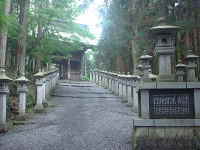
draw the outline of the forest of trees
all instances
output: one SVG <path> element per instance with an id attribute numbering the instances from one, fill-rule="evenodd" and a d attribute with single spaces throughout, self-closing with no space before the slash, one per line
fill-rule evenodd
<path id="1" fill-rule="evenodd" d="M 83 43 L 80 37 L 87 38 L 95 38 L 91 34 L 86 26 L 76 23 L 76 17 L 86 10 L 93 0 L 11 0 L 0 0 L 0 53 L 1 57 L 6 50 L 6 55 L 0 59 L 0 69 L 5 66 L 8 76 L 14 79 L 24 75 L 31 79 L 33 74 L 38 72 L 42 68 L 47 69 L 53 61 L 68 57 L 70 51 L 84 49 L 85 43 Z M 165 17 L 168 24 L 177 25 L 181 27 L 181 31 L 177 34 L 177 39 L 176 60 L 181 59 L 183 60 L 188 50 L 192 49 L 195 54 L 200 55 L 200 0 L 104 0 L 104 5 L 100 9 L 102 20 L 103 31 L 97 49 L 94 53 L 94 64 L 96 68 L 104 70 L 119 72 L 134 72 L 140 55 L 146 48 L 151 54 L 153 51 L 152 38 L 149 33 L 149 29 L 153 26 L 158 25 L 158 18 Z"/>
<path id="2" fill-rule="evenodd" d="M 0 0 L 0 29 L 1 33 L 6 33 L 8 30 L 7 36 L 6 59 L 6 65 L 8 73 L 14 78 L 21 73 L 26 66 L 26 74 L 32 74 L 37 72 L 39 68 L 48 66 L 54 59 L 58 59 L 61 57 L 66 57 L 69 51 L 74 50 L 78 50 L 82 49 L 84 44 L 82 42 L 80 37 L 89 38 L 93 38 L 88 29 L 84 26 L 75 22 L 76 17 L 81 13 L 87 8 L 91 1 L 92 0 L 85 0 L 81 2 L 76 0 L 10 0 Z M 5 13 L 5 6 L 9 10 L 7 16 Z M 23 57 L 27 58 L 24 61 Z"/>
<path id="3" fill-rule="evenodd" d="M 82 50 L 88 45 L 81 39 L 93 39 L 94 37 L 86 26 L 78 23 L 76 23 L 76 18 L 87 9 L 92 0 L 81 0 L 83 1 L 75 0 L 0 0 L 0 73 L 1 81 L 12 79 L 13 82 L 9 82 L 9 91 L 10 89 L 7 105 L 7 112 L 17 112 L 18 106 L 18 96 L 16 79 L 19 79 L 24 76 L 30 80 L 28 90 L 26 107 L 32 109 L 36 102 L 35 96 L 36 96 L 34 80 L 34 74 L 40 71 L 48 71 L 50 65 L 58 60 L 69 57 L 71 51 Z M 14 113 L 8 113 L 9 116 Z"/>
<path id="4" fill-rule="evenodd" d="M 188 49 L 192 49 L 194 54 L 200 55 L 200 0 L 113 0 L 106 0 L 105 3 L 105 7 L 101 9 L 102 17 L 103 32 L 98 46 L 98 50 L 95 57 L 96 63 L 100 69 L 106 70 L 110 70 L 118 72 L 134 72 L 138 58 L 142 53 L 145 48 L 151 53 L 153 50 L 152 39 L 149 33 L 149 29 L 154 26 L 158 25 L 158 18 L 162 17 L 166 17 L 166 23 L 173 25 L 177 25 L 181 27 L 181 30 L 177 36 L 177 53 L 176 55 L 177 59 L 182 59 L 183 61 Z"/>

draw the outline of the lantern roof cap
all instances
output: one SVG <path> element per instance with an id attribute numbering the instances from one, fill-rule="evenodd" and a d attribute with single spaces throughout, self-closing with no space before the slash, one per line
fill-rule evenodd
<path id="1" fill-rule="evenodd" d="M 188 50 L 188 56 L 187 54 L 186 59 L 193 59 L 191 58 L 195 59 L 200 57 L 198 56 L 194 54 L 193 54 L 192 50 Z"/>
<path id="2" fill-rule="evenodd" d="M 180 29 L 182 27 L 170 25 L 160 25 L 150 28 L 152 30 L 156 30 L 154 31 L 159 30 L 165 30 L 169 29 L 176 30 Z"/>
<path id="3" fill-rule="evenodd" d="M 21 77 L 15 80 L 15 81 L 20 82 L 29 82 L 29 81 L 25 76 L 21 76 Z"/>
<path id="4" fill-rule="evenodd" d="M 137 66 L 138 70 L 139 68 L 143 68 L 142 64 L 138 64 Z"/>
<path id="5" fill-rule="evenodd" d="M 139 58 L 142 60 L 147 59 L 151 59 L 153 57 L 149 55 L 143 55 Z"/>
<path id="6" fill-rule="evenodd" d="M 7 76 L 4 69 L 1 69 L 0 72 L 0 81 L 3 81 L 8 82 L 13 80 Z"/>
<path id="7" fill-rule="evenodd" d="M 34 74 L 34 77 L 39 78 L 44 76 L 44 72 L 39 71 L 38 73 Z"/>
<path id="8" fill-rule="evenodd" d="M 182 64 L 178 64 L 177 63 L 176 68 L 186 68 L 187 66 L 187 65 L 180 63 Z"/>
<path id="9" fill-rule="evenodd" d="M 158 19 L 159 25 L 157 26 L 153 26 L 155 27 L 150 28 L 150 30 L 155 31 L 159 31 L 172 30 L 173 31 L 174 30 L 175 31 L 180 29 L 181 27 L 173 25 L 170 25 L 166 23 L 166 18 L 165 17 L 161 17 Z"/>
<path id="10" fill-rule="evenodd" d="M 152 56 L 148 55 L 148 51 L 146 50 L 145 49 L 143 53 L 144 53 L 141 57 L 140 55 L 140 60 L 145 60 L 152 59 Z"/>

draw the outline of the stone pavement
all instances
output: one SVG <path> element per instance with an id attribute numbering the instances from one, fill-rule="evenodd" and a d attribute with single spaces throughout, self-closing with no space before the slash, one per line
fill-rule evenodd
<path id="1" fill-rule="evenodd" d="M 36 115 L 24 125 L 19 126 L 5 134 L 0 136 L 0 150 L 132 150 L 131 141 L 133 120 L 134 114 L 129 107 L 126 107 L 126 104 L 122 104 L 119 97 L 115 96 L 105 89 L 97 87 L 97 86 L 91 83 L 83 82 L 73 82 L 69 83 L 65 81 L 60 81 L 55 90 L 50 101 L 51 105 L 55 105 L 55 107 L 48 108 L 47 113 L 38 114 Z"/>

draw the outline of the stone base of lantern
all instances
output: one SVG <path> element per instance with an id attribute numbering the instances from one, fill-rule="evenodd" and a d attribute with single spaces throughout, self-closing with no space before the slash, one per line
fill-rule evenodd
<path id="1" fill-rule="evenodd" d="M 46 107 L 48 107 L 49 104 L 47 100 L 44 102 L 43 101 L 43 106 Z"/>
<path id="2" fill-rule="evenodd" d="M 175 81 L 175 75 L 161 74 L 158 76 L 158 80 L 161 82 L 168 82 Z"/>
<path id="3" fill-rule="evenodd" d="M 38 104 L 34 107 L 34 111 L 37 112 L 43 112 L 44 107 L 43 104 Z"/>
<path id="4" fill-rule="evenodd" d="M 27 120 L 28 116 L 29 115 L 24 114 L 23 115 L 19 115 L 15 117 L 15 120 L 19 121 L 23 121 Z"/>
<path id="5" fill-rule="evenodd" d="M 134 113 L 138 113 L 138 107 L 134 106 L 133 105 L 132 110 Z"/>
<path id="6" fill-rule="evenodd" d="M 8 130 L 7 124 L 0 124 L 0 134 L 3 133 L 7 132 Z"/>

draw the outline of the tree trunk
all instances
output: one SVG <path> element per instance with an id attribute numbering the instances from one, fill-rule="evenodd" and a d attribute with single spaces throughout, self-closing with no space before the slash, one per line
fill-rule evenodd
<path id="1" fill-rule="evenodd" d="M 28 13 L 29 5 L 30 1 L 28 0 L 22 0 L 18 1 L 20 2 L 20 12 L 19 16 L 20 30 L 19 36 L 17 44 L 17 53 L 16 51 L 17 57 L 17 71 L 18 71 L 20 75 L 24 75 L 25 73 L 25 59 L 26 53 L 27 37 L 27 33 L 28 17 Z"/>
<path id="2" fill-rule="evenodd" d="M 6 54 L 7 38 L 7 27 L 4 27 L 2 31 L 0 31 L 0 70 L 1 72 L 5 72 L 5 62 Z M 10 8 L 10 4 L 11 4 L 10 0 L 5 0 L 4 5 L 5 5 L 4 10 L 4 12 L 1 12 L 6 16 L 10 15 L 9 14 Z"/>

